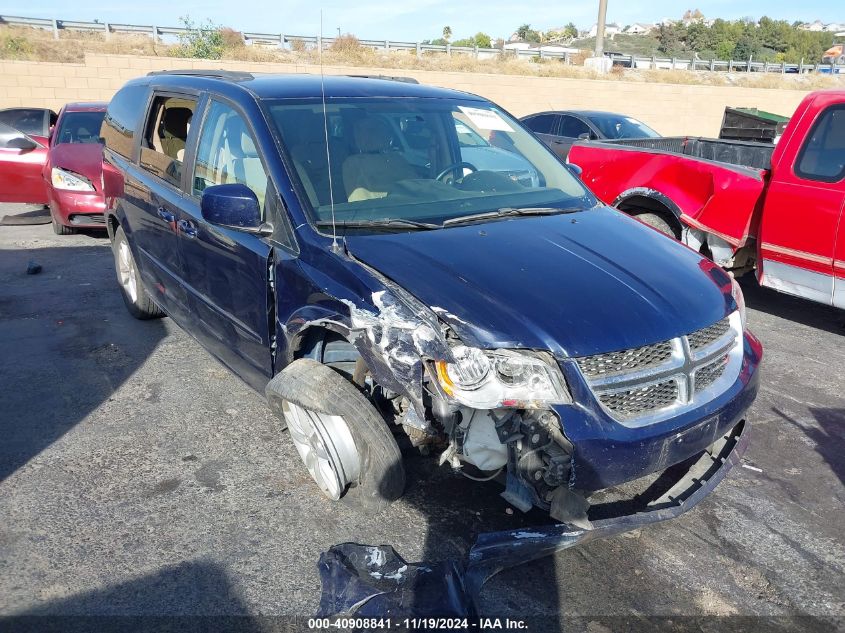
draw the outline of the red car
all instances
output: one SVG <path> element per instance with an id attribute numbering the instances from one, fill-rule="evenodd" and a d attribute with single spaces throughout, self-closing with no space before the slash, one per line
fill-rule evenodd
<path id="1" fill-rule="evenodd" d="M 810 93 L 797 108 L 777 145 L 685 137 L 574 144 L 568 160 L 582 168 L 583 181 L 603 200 L 686 243 L 737 275 L 754 268 L 761 284 L 783 292 L 845 309 L 845 90 L 829 90 Z"/>
<path id="2" fill-rule="evenodd" d="M 48 156 L 42 172 L 46 183 L 47 201 L 50 208 L 54 232 L 58 234 L 71 234 L 78 228 L 105 228 L 104 210 L 105 206 L 102 182 L 102 146 L 100 142 L 100 129 L 108 104 L 100 102 L 66 104 L 61 110 L 50 138 Z"/>
<path id="3" fill-rule="evenodd" d="M 47 159 L 48 136 L 57 116 L 52 110 L 41 108 L 10 108 L 0 111 L 0 202 L 47 204 L 47 194 L 42 175 L 43 167 Z"/>

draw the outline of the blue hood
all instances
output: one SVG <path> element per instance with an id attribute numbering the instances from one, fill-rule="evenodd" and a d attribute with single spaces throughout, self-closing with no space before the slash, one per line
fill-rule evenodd
<path id="1" fill-rule="evenodd" d="M 685 334 L 714 323 L 735 308 L 729 276 L 710 261 L 668 237 L 610 208 L 600 208 L 587 211 L 553 216 L 523 217 L 436 230 L 346 237 L 351 254 L 389 277 L 439 314 L 467 344 L 488 347 L 547 349 L 560 356 L 581 356 L 641 346 Z"/>

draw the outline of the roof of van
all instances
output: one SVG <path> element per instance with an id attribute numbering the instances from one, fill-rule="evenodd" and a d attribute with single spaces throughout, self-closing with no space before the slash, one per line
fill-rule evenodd
<path id="1" fill-rule="evenodd" d="M 167 84 L 178 84 L 200 88 L 235 84 L 242 86 L 262 99 L 279 98 L 309 98 L 320 97 L 324 89 L 326 99 L 352 97 L 411 97 L 474 100 L 483 101 L 480 97 L 459 91 L 419 84 L 403 78 L 325 75 L 303 74 L 258 74 L 222 71 L 208 71 L 202 74 L 196 71 L 170 71 L 148 75 L 148 79 Z"/>

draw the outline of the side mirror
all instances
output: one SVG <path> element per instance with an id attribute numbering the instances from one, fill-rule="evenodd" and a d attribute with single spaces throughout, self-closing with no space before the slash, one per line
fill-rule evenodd
<path id="1" fill-rule="evenodd" d="M 37 148 L 38 144 L 27 136 L 20 135 L 7 140 L 6 147 L 12 149 L 18 149 L 24 151 L 31 151 Z"/>
<path id="2" fill-rule="evenodd" d="M 567 162 L 566 166 L 576 177 L 580 178 L 583 172 L 582 168 L 576 164 Z"/>
<path id="3" fill-rule="evenodd" d="M 581 140 L 590 140 L 591 136 L 589 132 L 586 132 L 579 134 L 578 139 Z"/>
<path id="4" fill-rule="evenodd" d="M 201 212 L 204 219 L 210 223 L 252 233 L 267 234 L 269 225 L 262 223 L 259 204 L 256 194 L 248 187 L 239 183 L 228 184 L 214 185 L 206 188 L 203 192 L 201 200 Z"/>

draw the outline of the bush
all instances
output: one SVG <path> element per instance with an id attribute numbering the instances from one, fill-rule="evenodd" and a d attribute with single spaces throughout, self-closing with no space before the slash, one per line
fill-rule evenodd
<path id="1" fill-rule="evenodd" d="M 179 35 L 179 44 L 169 51 L 172 56 L 207 59 L 221 59 L 224 51 L 224 41 L 221 27 L 215 25 L 209 20 L 203 25 L 195 25 L 187 15 L 180 19 L 188 33 Z"/>
<path id="2" fill-rule="evenodd" d="M 337 37 L 329 48 L 333 53 L 343 54 L 358 53 L 361 51 L 362 47 L 358 39 L 353 35 L 348 33 Z"/>
<path id="3" fill-rule="evenodd" d="M 24 36 L 4 35 L 0 40 L 0 50 L 2 50 L 1 56 L 7 59 L 27 59 L 33 50 L 31 44 Z"/>
<path id="4" fill-rule="evenodd" d="M 223 27 L 219 32 L 223 46 L 228 49 L 238 48 L 245 45 L 242 33 L 229 27 Z"/>

